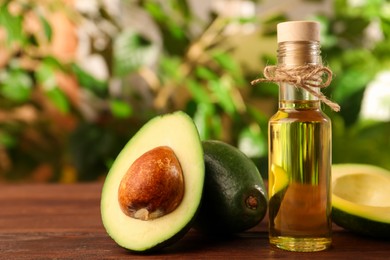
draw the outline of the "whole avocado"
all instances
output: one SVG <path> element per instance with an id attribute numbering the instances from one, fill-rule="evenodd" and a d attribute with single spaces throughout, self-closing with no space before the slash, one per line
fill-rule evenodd
<path id="1" fill-rule="evenodd" d="M 243 153 L 235 147 L 224 142 L 212 140 L 202 142 L 204 152 L 205 172 L 205 180 L 201 206 L 195 221 L 195 228 L 212 235 L 222 235 L 238 233 L 256 226 L 264 217 L 267 211 L 267 195 L 263 180 L 255 164 Z"/>

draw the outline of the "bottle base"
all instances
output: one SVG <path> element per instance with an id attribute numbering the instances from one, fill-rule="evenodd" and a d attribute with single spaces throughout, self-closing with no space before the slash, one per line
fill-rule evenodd
<path id="1" fill-rule="evenodd" d="M 332 242 L 330 238 L 302 238 L 290 237 L 281 236 L 277 237 L 270 237 L 270 244 L 278 248 L 289 251 L 302 252 L 313 252 L 320 251 L 328 249 L 331 245 Z"/>

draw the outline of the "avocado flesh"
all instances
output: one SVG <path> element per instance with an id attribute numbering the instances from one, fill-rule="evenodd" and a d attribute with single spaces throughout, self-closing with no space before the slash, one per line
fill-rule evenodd
<path id="1" fill-rule="evenodd" d="M 332 191 L 333 189 L 332 204 L 333 208 L 332 213 L 332 218 L 335 223 L 342 227 L 360 234 L 376 237 L 390 238 L 390 172 L 381 168 L 370 165 L 356 164 L 341 164 L 332 166 Z"/>
<path id="2" fill-rule="evenodd" d="M 204 172 L 203 151 L 198 132 L 191 118 L 183 112 L 178 111 L 174 113 L 156 117 L 144 125 L 125 146 L 116 159 L 105 180 L 101 198 L 101 215 L 103 224 L 107 232 L 117 244 L 132 251 L 142 252 L 157 249 L 170 244 L 184 235 L 196 213 L 200 203 L 204 180 Z M 173 212 L 155 219 L 146 221 L 133 218 L 124 214 L 118 201 L 118 190 L 121 180 L 135 160 L 145 153 L 159 146 L 168 146 L 173 150 L 179 161 L 182 169 L 184 180 L 184 194 L 181 202 Z"/>

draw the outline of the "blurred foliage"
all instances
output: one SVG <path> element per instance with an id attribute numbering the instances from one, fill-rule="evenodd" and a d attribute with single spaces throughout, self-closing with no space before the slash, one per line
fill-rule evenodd
<path id="1" fill-rule="evenodd" d="M 113 14 L 99 0 L 93 12 L 78 11 L 60 0 L 46 1 L 7 0 L 0 3 L 0 47 L 3 51 L 0 55 L 0 180 L 45 181 L 57 181 L 66 182 L 94 180 L 104 176 L 121 148 L 144 123 L 155 115 L 181 109 L 194 118 L 202 139 L 219 139 L 237 146 L 259 163 L 262 174 L 266 172 L 267 150 L 267 120 L 277 107 L 277 88 L 273 86 L 250 87 L 249 82 L 260 74 L 265 63 L 275 63 L 275 57 L 266 52 L 254 57 L 245 57 L 260 64 L 255 73 L 242 64 L 242 57 L 237 57 L 236 50 L 247 42 L 237 40 L 235 35 L 241 36 L 246 25 L 261 29 L 248 32 L 257 38 L 248 48 L 261 45 L 267 38 L 275 39 L 276 23 L 289 19 L 283 11 L 262 16 L 225 16 L 210 9 L 206 19 L 199 19 L 187 1 L 174 0 L 168 1 L 149 0 L 137 1 L 120 1 L 121 16 Z M 317 14 L 311 17 L 322 23 L 323 57 L 336 76 L 325 94 L 341 104 L 342 110 L 339 114 L 326 110 L 333 120 L 334 132 L 334 162 L 363 162 L 376 164 L 390 169 L 390 122 L 366 122 L 359 117 L 361 103 L 366 86 L 380 71 L 390 67 L 390 7 L 386 1 L 377 0 L 353 6 L 347 0 L 335 0 L 332 14 Z M 89 34 L 89 57 L 99 56 L 107 68 L 107 77 L 98 77 L 76 59 L 64 59 L 49 51 L 56 31 L 48 13 L 61 12 L 78 27 L 86 23 L 95 24 L 99 34 Z M 26 30 L 25 26 L 31 16 L 35 18 L 39 30 Z M 381 38 L 370 38 L 369 29 L 379 29 Z M 132 23 L 139 18 L 139 25 Z M 261 8 L 261 1 L 257 5 Z"/>
<path id="2" fill-rule="evenodd" d="M 322 52 L 328 66 L 332 68 L 335 76 L 327 94 L 341 105 L 342 109 L 338 114 L 327 111 L 331 116 L 333 124 L 333 163 L 339 163 L 353 162 L 373 164 L 390 169 L 390 122 L 390 118 L 384 121 L 363 120 L 360 115 L 363 96 L 366 88 L 379 72 L 390 69 L 390 3 L 384 0 L 362 1 L 356 5 L 352 5 L 352 1 L 340 0 L 334 0 L 334 14 L 330 16 L 319 15 L 317 19 L 322 23 L 323 33 Z M 384 109 L 390 110 L 390 106 L 388 103 Z M 387 82 L 386 88 L 390 87 L 390 82 Z"/>

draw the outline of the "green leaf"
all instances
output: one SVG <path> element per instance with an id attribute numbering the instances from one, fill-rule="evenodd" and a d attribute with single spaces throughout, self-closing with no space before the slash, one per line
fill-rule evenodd
<path id="1" fill-rule="evenodd" d="M 166 15 L 164 12 L 163 8 L 158 4 L 154 2 L 148 1 L 146 1 L 144 5 L 145 10 L 154 18 L 159 21 L 163 21 L 165 19 Z"/>
<path id="2" fill-rule="evenodd" d="M 171 56 L 162 56 L 160 60 L 161 77 L 169 80 L 172 79 L 179 81 L 182 79 L 182 75 L 178 69 L 180 67 L 181 61 L 179 57 Z"/>
<path id="3" fill-rule="evenodd" d="M 347 17 L 343 18 L 340 22 L 341 25 L 342 23 L 343 28 L 338 35 L 338 37 L 348 41 L 349 42 L 353 45 L 355 46 L 359 46 L 360 47 L 363 41 L 362 40 L 364 33 L 366 29 L 369 24 L 368 20 L 359 16 L 357 17 Z"/>
<path id="4" fill-rule="evenodd" d="M 376 57 L 381 57 L 379 61 L 378 59 L 378 63 L 382 63 L 381 66 L 382 67 L 390 67 L 390 24 L 390 20 L 389 23 L 389 30 L 387 39 L 377 43 L 374 50 L 372 54 Z"/>
<path id="5" fill-rule="evenodd" d="M 116 38 L 114 44 L 114 74 L 118 76 L 124 76 L 137 70 L 143 66 L 149 65 L 153 63 L 156 57 L 156 51 L 155 47 L 149 40 L 142 36 L 130 30 L 125 31 Z"/>
<path id="6" fill-rule="evenodd" d="M 186 36 L 185 29 L 181 26 L 175 22 L 173 21 L 171 21 L 166 24 L 168 25 L 167 27 L 169 30 L 173 38 L 179 40 L 179 41 L 185 39 Z"/>
<path id="7" fill-rule="evenodd" d="M 227 85 L 227 84 L 221 81 L 218 81 L 214 80 L 209 82 L 209 86 L 214 95 L 217 97 L 218 102 L 221 106 L 229 115 L 233 115 L 235 113 L 236 109 L 233 100 L 232 100 L 229 88 L 231 87 Z"/>
<path id="8" fill-rule="evenodd" d="M 248 112 L 248 113 L 255 122 L 260 126 L 261 134 L 266 138 L 267 138 L 268 128 L 268 124 L 269 116 L 265 114 L 265 113 L 254 106 L 249 105 L 247 106 Z"/>
<path id="9" fill-rule="evenodd" d="M 334 0 L 334 9 L 336 17 L 345 16 L 347 11 L 351 9 L 348 6 L 347 0 Z"/>
<path id="10" fill-rule="evenodd" d="M 270 18 L 267 19 L 263 21 L 262 27 L 263 35 L 266 36 L 276 36 L 277 32 L 276 30 L 277 28 L 277 24 L 284 21 L 288 20 L 288 17 L 286 15 L 278 13 L 274 14 L 276 15 L 271 15 Z"/>
<path id="11" fill-rule="evenodd" d="M 191 10 L 189 4 L 188 6 L 188 1 L 176 0 L 172 1 L 170 1 L 172 8 L 182 15 L 185 19 L 190 19 L 191 17 Z"/>
<path id="12" fill-rule="evenodd" d="M 216 113 L 215 109 L 213 105 L 208 103 L 200 103 L 197 107 L 196 111 L 193 118 L 198 130 L 201 140 L 216 139 L 221 135 L 222 130 L 221 125 L 222 125 L 220 117 Z"/>
<path id="13" fill-rule="evenodd" d="M 126 102 L 119 100 L 111 100 L 109 104 L 110 104 L 110 108 L 113 115 L 117 118 L 125 118 L 129 117 L 133 114 L 133 110 L 131 106 Z"/>
<path id="14" fill-rule="evenodd" d="M 186 32 L 187 28 L 186 21 L 189 17 L 189 15 L 185 13 L 185 6 L 183 10 L 182 3 L 178 5 L 171 3 L 171 8 L 164 8 L 163 4 L 159 3 L 158 1 L 154 2 L 150 1 L 146 1 L 143 5 L 145 9 L 155 21 L 155 22 L 159 29 L 163 39 L 163 46 L 165 51 L 170 54 L 177 55 L 183 55 L 188 48 L 190 41 L 187 36 Z"/>
<path id="15" fill-rule="evenodd" d="M 65 71 L 67 69 L 62 62 L 57 59 L 56 57 L 49 55 L 46 56 L 45 55 L 42 61 L 46 66 L 50 66 L 53 70 L 61 70 Z"/>
<path id="16" fill-rule="evenodd" d="M 390 170 L 390 151 L 388 148 L 390 145 L 389 131 L 390 133 L 390 122 L 368 122 L 360 121 L 351 127 L 346 129 L 344 133 L 335 135 L 333 142 L 334 145 L 333 152 L 334 163 L 363 163 L 372 164 L 386 168 Z"/>
<path id="17" fill-rule="evenodd" d="M 54 66 L 49 62 L 42 62 L 38 68 L 37 68 L 35 73 L 37 80 L 43 87 L 47 91 L 52 89 L 57 88 L 57 80 L 55 74 L 56 74 L 56 70 Z"/>
<path id="18" fill-rule="evenodd" d="M 253 124 L 243 128 L 240 133 L 238 139 L 238 148 L 243 152 L 250 158 L 259 158 L 264 156 L 267 155 L 267 150 L 268 148 L 267 143 L 267 139 L 262 135 L 261 134 L 260 128 L 257 124 Z"/>
<path id="19" fill-rule="evenodd" d="M 64 93 L 58 88 L 53 88 L 45 91 L 45 93 L 49 100 L 63 113 L 68 113 L 70 110 L 70 105 L 68 100 Z"/>
<path id="20" fill-rule="evenodd" d="M 6 148 L 10 148 L 14 147 L 17 143 L 17 138 L 8 133 L 0 131 L 0 146 L 2 146 Z"/>
<path id="21" fill-rule="evenodd" d="M 51 26 L 47 19 L 44 16 L 40 15 L 39 18 L 41 24 L 44 32 L 45 32 L 45 35 L 48 41 L 51 42 L 53 33 L 52 30 Z"/>
<path id="22" fill-rule="evenodd" d="M 33 83 L 32 79 L 30 78 L 29 74 L 21 70 L 12 70 L 7 73 L 3 81 L 0 86 L 1 87 L 0 91 L 3 96 L 13 101 L 19 102 L 23 102 L 27 101 L 30 97 L 32 91 Z"/>
<path id="23" fill-rule="evenodd" d="M 19 15 L 15 16 L 9 13 L 8 8 L 8 4 L 5 4 L 0 7 L 0 24 L 6 31 L 7 35 L 6 39 L 8 44 L 12 43 L 17 42 L 23 46 L 24 45 L 26 41 L 26 37 L 24 33 L 23 26 L 23 16 Z"/>
<path id="24" fill-rule="evenodd" d="M 338 39 L 336 35 L 331 32 L 331 26 L 330 22 L 329 17 L 328 17 L 324 15 L 316 15 L 314 18 L 316 21 L 320 23 L 321 32 L 320 30 L 321 46 L 323 48 L 328 48 L 336 46 L 337 42 Z"/>
<path id="25" fill-rule="evenodd" d="M 206 67 L 202 66 L 197 66 L 195 72 L 195 73 L 200 79 L 211 80 L 216 80 L 218 79 L 218 75 L 213 71 Z"/>
<path id="26" fill-rule="evenodd" d="M 333 99 L 338 102 L 342 102 L 352 95 L 366 87 L 367 83 L 371 80 L 371 76 L 360 71 L 356 70 L 347 70 L 349 71 L 345 71 L 343 75 L 339 75 L 339 78 L 337 82 L 337 87 L 334 89 L 332 99 Z"/>
<path id="27" fill-rule="evenodd" d="M 242 70 L 237 61 L 233 58 L 232 54 L 228 52 L 224 52 L 217 50 L 212 53 L 212 56 L 216 63 L 220 66 L 223 71 L 221 74 L 221 76 L 225 75 L 229 75 L 235 83 L 235 85 L 239 87 L 242 86 L 246 86 L 248 83 L 246 77 L 245 79 L 245 74 L 246 72 Z"/>
<path id="28" fill-rule="evenodd" d="M 380 16 L 381 13 L 386 0 L 371 0 L 369 1 L 362 1 L 355 6 L 351 6 L 351 3 L 349 10 L 351 15 L 360 16 L 367 17 L 365 18 L 371 19 L 375 19 Z"/>
<path id="29" fill-rule="evenodd" d="M 211 104 L 212 103 L 211 99 L 209 95 L 210 95 L 199 82 L 189 79 L 185 84 L 187 88 L 188 88 L 191 93 L 193 98 L 196 102 L 197 103 L 207 103 Z"/>
<path id="30" fill-rule="evenodd" d="M 72 64 L 72 70 L 75 74 L 79 84 L 83 87 L 90 90 L 97 95 L 101 97 L 105 95 L 107 91 L 108 87 L 108 85 L 106 81 L 99 80 L 94 77 L 79 66 L 76 64 Z"/>
<path id="31" fill-rule="evenodd" d="M 212 56 L 219 65 L 224 69 L 230 72 L 236 73 L 239 69 L 238 65 L 235 60 L 234 60 L 230 54 L 220 51 L 214 51 L 216 52 L 212 53 Z"/>

